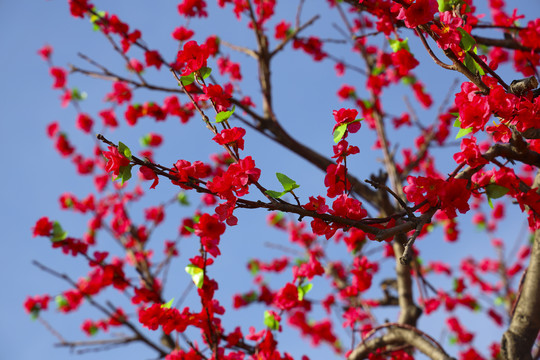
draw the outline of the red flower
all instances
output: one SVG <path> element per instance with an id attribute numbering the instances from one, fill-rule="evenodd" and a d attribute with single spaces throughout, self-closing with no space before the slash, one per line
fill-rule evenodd
<path id="1" fill-rule="evenodd" d="M 24 303 L 24 307 L 26 312 L 31 314 L 37 316 L 41 310 L 45 310 L 48 308 L 48 304 L 50 300 L 50 296 L 48 295 L 45 295 L 41 296 L 27 297 L 27 298 Z"/>
<path id="2" fill-rule="evenodd" d="M 153 170 L 148 167 L 144 166 L 140 166 L 139 170 L 142 175 L 143 179 L 148 180 L 153 180 L 153 182 L 150 188 L 150 189 L 154 189 L 158 184 L 159 183 L 159 179 L 157 175 Z"/>
<path id="3" fill-rule="evenodd" d="M 329 209 L 328 205 L 326 205 L 325 200 L 326 199 L 318 195 L 316 199 L 312 196 L 309 197 L 310 202 L 304 205 L 303 207 L 307 210 L 315 211 L 320 214 L 322 214 L 326 213 Z"/>
<path id="4" fill-rule="evenodd" d="M 461 152 L 456 153 L 453 157 L 455 161 L 459 164 L 464 162 L 472 168 L 484 165 L 488 163 L 486 159 L 482 157 L 481 151 L 476 143 L 476 139 L 474 136 L 470 139 L 464 138 L 461 143 Z"/>
<path id="5" fill-rule="evenodd" d="M 425 94 L 424 88 L 422 83 L 418 81 L 417 81 L 412 85 L 415 96 L 424 108 L 429 108 L 432 104 L 432 99 L 430 95 L 426 93 Z"/>
<path id="6" fill-rule="evenodd" d="M 345 140 L 341 140 L 337 145 L 333 146 L 334 156 L 331 157 L 333 158 L 337 158 L 337 164 L 340 164 L 346 157 L 350 155 L 357 154 L 360 152 L 359 148 L 355 146 L 349 146 L 348 142 Z"/>
<path id="7" fill-rule="evenodd" d="M 184 41 L 190 39 L 194 34 L 194 32 L 182 26 L 176 28 L 175 29 L 172 34 L 173 38 L 179 41 Z"/>
<path id="8" fill-rule="evenodd" d="M 300 48 L 308 54 L 312 55 L 314 61 L 320 61 L 326 58 L 327 54 L 323 52 L 322 48 L 322 44 L 323 44 L 321 40 L 317 38 L 312 36 L 307 39 L 303 38 L 295 38 L 293 42 L 293 48 L 296 49 Z"/>
<path id="9" fill-rule="evenodd" d="M 132 97 L 131 89 L 125 83 L 121 82 L 115 82 L 113 85 L 113 90 L 112 92 L 107 94 L 105 100 L 107 101 L 111 101 L 116 102 L 119 104 L 121 104 L 127 101 L 130 101 Z"/>
<path id="10" fill-rule="evenodd" d="M 53 88 L 56 89 L 65 87 L 66 81 L 67 72 L 63 69 L 59 67 L 51 67 L 49 70 L 51 76 L 55 77 L 54 78 Z"/>
<path id="11" fill-rule="evenodd" d="M 330 164 L 327 169 L 327 174 L 324 181 L 325 185 L 328 189 L 327 192 L 327 196 L 332 198 L 343 193 L 344 191 L 349 190 L 351 186 L 350 182 L 346 178 L 346 169 L 343 165 L 339 164 Z"/>
<path id="12" fill-rule="evenodd" d="M 199 222 L 194 226 L 195 234 L 201 237 L 205 237 L 215 239 L 219 239 L 220 237 L 225 231 L 226 226 L 220 221 L 215 217 L 205 213 L 199 218 Z"/>
<path id="13" fill-rule="evenodd" d="M 355 121 L 358 114 L 358 111 L 354 109 L 347 109 L 341 108 L 341 109 L 333 111 L 333 115 L 336 122 L 332 130 L 332 134 L 336 129 L 336 128 L 343 124 L 348 124 L 347 128 L 347 132 L 354 133 L 360 129 L 361 125 L 360 121 Z"/>
<path id="14" fill-rule="evenodd" d="M 48 217 L 41 217 L 36 223 L 34 228 L 33 229 L 33 237 L 40 236 L 50 236 L 53 228 L 53 222 L 49 221 Z"/>
<path id="15" fill-rule="evenodd" d="M 127 37 L 122 35 L 121 43 L 123 52 L 126 53 L 129 49 L 131 45 L 141 38 L 141 32 L 138 30 L 134 30 L 133 32 L 127 35 Z M 124 32 L 127 32 L 127 28 L 126 31 Z"/>
<path id="16" fill-rule="evenodd" d="M 70 10 L 72 16 L 84 18 L 84 16 L 85 12 L 93 8 L 95 6 L 90 3 L 88 3 L 88 0 L 69 0 Z"/>
<path id="17" fill-rule="evenodd" d="M 49 45 L 44 45 L 43 47 L 39 49 L 37 53 L 40 55 L 43 60 L 48 61 L 49 61 L 53 50 L 51 46 Z"/>
<path id="18" fill-rule="evenodd" d="M 356 92 L 354 86 L 344 85 L 339 89 L 337 94 L 341 101 L 351 98 L 354 99 L 356 99 Z"/>
<path id="19" fill-rule="evenodd" d="M 206 8 L 206 4 L 204 0 L 183 0 L 178 6 L 178 10 L 179 14 L 188 17 L 207 17 L 208 15 Z"/>
<path id="20" fill-rule="evenodd" d="M 103 151 L 103 154 L 107 160 L 107 163 L 105 169 L 108 173 L 112 171 L 117 178 L 119 175 L 120 167 L 127 166 L 130 164 L 130 160 L 123 155 L 119 153 L 118 149 L 114 146 L 108 146 L 109 151 Z"/>
<path id="21" fill-rule="evenodd" d="M 415 58 L 408 50 L 404 49 L 400 49 L 400 50 L 391 54 L 392 62 L 397 71 L 400 76 L 404 76 L 408 75 L 409 71 L 419 65 L 419 63 Z"/>
<path id="22" fill-rule="evenodd" d="M 106 109 L 99 112 L 99 116 L 102 118 L 104 126 L 110 126 L 108 127 L 114 128 L 118 126 L 118 123 L 114 112 L 113 109 Z"/>
<path id="23" fill-rule="evenodd" d="M 184 66 L 181 72 L 181 76 L 187 76 L 194 72 L 199 70 L 207 65 L 207 60 L 209 56 L 205 45 L 199 46 L 196 41 L 190 41 L 185 43 L 182 50 L 178 52 L 177 57 L 177 63 Z"/>
<path id="24" fill-rule="evenodd" d="M 162 206 L 157 206 L 155 207 L 151 207 L 144 210 L 145 214 L 145 219 L 154 222 L 155 225 L 159 225 L 164 219 L 165 214 Z"/>
<path id="25" fill-rule="evenodd" d="M 213 35 L 213 36 L 208 37 L 205 42 L 204 45 L 208 54 L 212 56 L 216 56 L 219 51 L 219 48 L 220 40 L 217 36 Z"/>
<path id="26" fill-rule="evenodd" d="M 143 72 L 144 68 L 144 66 L 140 61 L 135 58 L 131 58 L 128 63 L 127 66 L 128 71 L 131 71 L 139 74 Z"/>
<path id="27" fill-rule="evenodd" d="M 238 81 L 242 80 L 242 76 L 240 70 L 240 65 L 237 63 L 230 61 L 228 57 L 220 57 L 217 61 L 218 68 L 221 75 L 228 73 L 230 76 L 231 80 L 235 80 Z"/>
<path id="28" fill-rule="evenodd" d="M 153 50 L 151 51 L 146 51 L 145 54 L 145 58 L 146 64 L 149 68 L 149 66 L 154 66 L 159 70 L 162 64 L 161 56 L 160 55 L 158 51 Z"/>
<path id="29" fill-rule="evenodd" d="M 279 308 L 283 310 L 288 310 L 298 305 L 299 305 L 298 294 L 298 290 L 296 286 L 291 283 L 287 283 L 275 296 L 273 303 Z"/>
<path id="30" fill-rule="evenodd" d="M 56 121 L 51 123 L 47 126 L 46 133 L 47 131 L 47 136 L 50 138 L 54 137 L 58 132 L 59 130 L 59 125 Z"/>
<path id="31" fill-rule="evenodd" d="M 79 129 L 86 133 L 90 133 L 93 125 L 93 121 L 90 117 L 90 116 L 84 113 L 79 113 L 76 124 Z"/>
<path id="32" fill-rule="evenodd" d="M 232 96 L 230 94 L 224 91 L 220 85 L 215 85 L 211 84 L 203 87 L 204 94 L 199 97 L 202 100 L 209 100 L 209 99 L 213 101 L 216 107 L 218 112 L 225 111 L 229 108 L 231 104 L 230 104 L 229 100 Z"/>
<path id="33" fill-rule="evenodd" d="M 55 145 L 56 148 L 64 158 L 72 154 L 75 150 L 74 148 L 69 142 L 66 135 L 62 133 L 57 138 Z"/>
<path id="34" fill-rule="evenodd" d="M 244 142 L 243 137 L 246 133 L 246 129 L 235 127 L 234 128 L 221 130 L 221 132 L 212 139 L 221 145 L 231 145 L 235 144 L 239 149 L 244 150 Z"/>
<path id="35" fill-rule="evenodd" d="M 284 20 L 280 22 L 280 23 L 276 25 L 275 30 L 275 38 L 281 40 L 285 39 L 290 32 L 292 32 L 290 28 L 291 24 L 284 21 Z"/>
<path id="36" fill-rule="evenodd" d="M 416 0 L 416 1 L 407 7 L 408 8 L 402 7 L 397 17 L 397 18 L 404 21 L 406 26 L 410 28 L 414 28 L 420 25 L 430 22 L 438 11 L 438 5 L 436 0 Z"/>

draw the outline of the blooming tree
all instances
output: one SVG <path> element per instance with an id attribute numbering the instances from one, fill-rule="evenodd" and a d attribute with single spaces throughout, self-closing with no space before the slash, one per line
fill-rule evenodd
<path id="1" fill-rule="evenodd" d="M 61 208 L 90 217 L 82 236 L 60 219 L 38 218 L 32 235 L 48 238 L 52 247 L 87 265 L 87 273 L 71 274 L 37 260 L 34 264 L 67 285 L 62 293 L 29 296 L 23 305 L 32 318 L 39 318 L 58 338 L 61 347 L 106 349 L 138 341 L 164 359 L 284 359 L 316 357 L 319 347 L 327 347 L 345 359 L 411 359 L 421 353 L 432 359 L 539 359 L 537 342 L 540 323 L 540 201 L 538 168 L 540 164 L 540 92 L 537 79 L 540 62 L 540 19 L 528 20 L 520 10 L 508 10 L 503 0 L 490 0 L 482 12 L 472 0 L 360 0 L 294 1 L 297 11 L 279 16 L 277 0 L 178 1 L 179 24 L 170 33 L 178 48 L 158 50 L 144 40 L 144 32 L 87 0 L 68 0 L 71 16 L 87 20 L 107 40 L 126 68 L 120 72 L 100 63 L 90 55 L 80 54 L 83 64 L 64 67 L 55 63 L 53 49 L 47 45 L 39 50 L 61 95 L 62 106 L 73 106 L 77 110 L 76 127 L 95 142 L 89 152 L 73 140 L 57 121 L 47 126 L 47 134 L 62 157 L 70 159 L 81 176 L 92 177 L 94 188 L 81 195 L 66 193 L 60 196 Z M 322 152 L 301 142 L 283 125 L 295 121 L 278 111 L 273 81 L 282 75 L 274 60 L 293 50 L 301 61 L 321 63 L 321 77 L 338 76 L 345 82 L 336 92 L 345 107 L 330 108 L 316 120 L 329 139 Z M 280 255 L 269 260 L 245 247 L 254 284 L 224 280 L 213 268 L 232 254 L 225 251 L 228 233 L 242 228 L 245 212 L 269 213 L 268 227 L 286 234 L 279 243 Z M 180 147 L 172 165 L 161 159 L 158 148 L 175 136 L 154 131 L 142 136 L 140 147 L 126 140 L 121 130 L 139 126 L 150 119 L 156 122 L 200 123 L 209 133 L 217 153 L 203 157 L 197 149 Z M 268 174 L 250 150 L 250 133 L 257 133 L 321 170 L 321 177 L 313 179 L 326 193 L 305 192 L 293 173 Z M 423 253 L 424 243 L 461 242 L 459 225 L 471 220 L 492 240 L 483 254 L 465 254 L 454 267 L 441 254 Z M 246 47 L 221 37 L 219 27 L 212 36 L 198 38 L 196 24 L 212 25 L 212 12 L 221 8 L 235 13 L 227 21 L 241 21 L 257 46 Z M 101 315 L 88 318 L 80 325 L 86 340 L 70 339 L 45 319 L 53 301 L 58 312 L 67 313 L 93 308 Z M 110 81 L 110 91 L 104 95 L 104 107 L 96 111 L 85 107 L 84 94 L 73 85 L 84 76 Z M 422 68 L 436 63 L 438 73 L 454 72 L 459 80 L 447 95 L 432 93 Z M 527 230 L 516 239 L 501 239 L 496 236 L 506 217 L 527 219 Z M 173 241 L 156 235 L 166 216 L 178 208 L 183 209 Z M 475 343 L 474 322 L 500 328 L 500 335 Z M 286 349 L 284 334 L 308 340 L 314 349 Z M 376 151 L 382 159 L 372 168 L 354 160 L 366 151 Z M 314 24 L 332 16 L 335 34 L 314 34 Z M 416 102 L 398 100 L 385 94 L 394 90 L 412 94 Z M 418 109 L 433 109 L 435 101 L 441 103 L 435 117 L 422 116 Z M 297 78 L 290 83 L 298 94 L 309 92 Z M 422 327 L 419 320 L 441 314 L 432 326 Z M 373 133 L 374 145 L 359 140 L 359 133 Z M 138 91 L 160 100 L 135 101 Z M 312 6 L 321 14 L 306 20 L 303 15 Z M 170 195 L 167 201 L 154 196 L 161 187 Z M 256 74 L 243 73 L 246 64 L 256 64 Z M 237 315 L 256 307 L 259 317 Z M 259 91 L 246 93 L 248 84 L 257 84 Z M 180 282 L 188 286 L 183 294 L 177 286 Z M 444 341 L 436 340 L 444 327 Z M 235 294 L 226 300 L 221 293 Z M 414 138 L 410 146 L 403 137 Z"/>

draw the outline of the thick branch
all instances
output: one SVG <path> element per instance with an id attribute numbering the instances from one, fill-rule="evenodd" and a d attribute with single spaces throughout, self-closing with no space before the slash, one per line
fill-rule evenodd
<path id="1" fill-rule="evenodd" d="M 373 353 L 378 349 L 384 348 L 388 346 L 397 345 L 409 345 L 415 348 L 433 360 L 453 360 L 442 348 L 431 339 L 427 338 L 420 333 L 408 327 L 399 327 L 391 326 L 385 335 L 363 342 L 354 350 L 352 352 L 348 358 L 348 360 L 358 360 L 368 358 L 369 354 Z"/>

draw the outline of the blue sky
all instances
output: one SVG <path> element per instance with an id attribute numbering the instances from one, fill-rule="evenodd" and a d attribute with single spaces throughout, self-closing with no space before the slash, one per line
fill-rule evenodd
<path id="1" fill-rule="evenodd" d="M 122 62 L 110 48 L 105 38 L 94 31 L 88 21 L 70 18 L 67 1 L 33 1 L 28 2 L 0 1 L 0 67 L 2 74 L 0 105 L 0 132 L 3 136 L 0 146 L 4 161 L 3 175 L 0 180 L 0 202 L 4 205 L 0 221 L 3 231 L 4 250 L 0 256 L 1 278 L 6 286 L 0 299 L 0 340 L 3 356 L 10 359 L 70 359 L 74 357 L 68 350 L 52 347 L 56 340 L 44 327 L 24 313 L 22 305 L 26 295 L 60 292 L 68 286 L 31 266 L 31 260 L 36 259 L 56 269 L 79 276 L 85 273 L 86 265 L 53 251 L 45 238 L 32 238 L 31 229 L 37 219 L 45 215 L 58 220 L 74 235 L 82 235 L 88 218 L 59 211 L 58 198 L 61 193 L 71 192 L 81 197 L 86 196 L 91 185 L 90 179 L 78 176 L 70 162 L 60 157 L 45 134 L 46 125 L 56 119 L 79 149 L 90 149 L 93 142 L 74 127 L 76 111 L 71 107 L 61 109 L 58 91 L 51 90 L 52 81 L 45 64 L 35 52 L 46 43 L 54 47 L 53 63 L 65 67 L 70 63 L 88 67 L 76 54 L 81 52 L 114 69 L 123 70 Z M 276 59 L 273 75 L 277 114 L 287 130 L 301 141 L 328 155 L 332 152 L 332 110 L 352 105 L 340 103 L 335 94 L 342 84 L 361 84 L 363 79 L 350 71 L 343 79 L 333 76 L 332 63 L 326 61 L 315 64 L 305 55 L 292 50 L 288 50 Z M 264 226 L 266 212 L 241 210 L 238 214 L 240 225 L 230 229 L 222 242 L 224 254 L 216 265 L 216 278 L 222 277 L 224 286 L 220 300 L 229 305 L 231 293 L 251 290 L 250 276 L 244 272 L 246 259 L 255 256 L 269 258 L 281 256 L 280 252 L 263 245 L 268 242 L 286 244 L 286 236 Z M 181 126 L 176 120 L 158 124 L 148 121 L 135 128 L 123 127 L 106 135 L 114 142 L 122 141 L 136 149 L 139 137 L 149 131 L 165 132 L 165 144 L 154 156 L 161 164 L 170 164 L 181 158 L 189 160 L 207 160 L 210 154 L 219 150 L 198 118 L 193 118 L 187 126 Z M 178 16 L 175 1 L 152 2 L 144 1 L 93 1 L 98 7 L 116 13 L 133 27 L 142 29 L 144 41 L 171 60 L 178 51 L 170 34 L 176 26 L 185 25 L 185 20 Z M 323 174 L 279 146 L 252 132 L 247 133 L 245 154 L 252 155 L 263 172 L 261 180 L 267 188 L 279 188 L 274 173 L 283 172 L 301 184 L 300 194 L 304 199 L 313 194 L 324 194 Z M 426 259 L 444 259 L 455 264 L 464 252 L 490 252 L 489 237 L 470 229 L 464 221 L 462 227 L 468 233 L 456 247 L 444 243 L 439 235 L 418 242 Z M 197 32 L 195 39 L 201 41 L 211 34 L 219 33 L 222 38 L 237 45 L 254 46 L 253 38 L 243 22 L 239 23 L 226 11 L 217 10 L 216 20 L 209 24 L 194 19 L 189 26 Z M 418 45 L 418 40 L 409 34 L 412 49 L 424 68 L 417 72 L 431 93 L 445 94 L 456 75 L 437 67 Z M 83 110 L 97 119 L 97 112 L 107 106 L 101 101 L 111 85 L 100 80 L 87 79 L 79 75 L 68 78 L 68 84 L 88 93 L 88 99 L 82 103 Z M 373 135 L 364 129 L 350 137 L 362 150 L 350 167 L 361 179 L 366 178 L 378 164 L 375 159 L 383 155 L 372 151 Z M 79 316 L 65 317 L 52 310 L 44 316 L 72 340 L 85 338 L 79 328 L 80 320 L 90 316 L 90 311 Z M 259 104 L 254 63 L 243 54 L 232 54 L 231 59 L 242 63 L 244 91 Z M 177 297 L 189 282 L 181 266 L 195 253 L 194 244 L 184 241 L 180 247 L 184 255 L 172 274 L 179 274 L 166 294 Z M 174 238 L 181 218 L 189 215 L 188 209 L 174 208 L 168 216 L 166 225 L 154 234 L 161 240 Z M 85 359 L 112 359 L 124 354 L 136 358 L 152 358 L 144 348 L 136 346 L 102 353 L 76 356 Z M 321 19 L 304 34 L 323 34 L 332 38 L 340 37 L 331 23 L 338 21 L 334 14 L 333 20 Z M 403 109 L 402 90 L 386 94 L 389 112 L 399 115 Z M 164 181 L 150 197 L 159 202 L 174 196 L 176 189 Z M 232 325 L 240 316 L 245 324 L 258 316 L 261 320 L 251 322 L 262 329 L 262 308 L 258 308 L 246 315 L 232 315 L 227 321 Z M 327 13 L 326 1 L 320 1 L 320 5 L 306 5 L 301 20 L 306 21 L 314 15 Z M 279 7 L 277 20 L 284 18 L 293 23 L 297 4 L 291 2 Z M 159 73 L 149 70 L 148 77 L 168 86 L 175 86 L 168 72 Z M 517 217 L 508 220 L 514 225 L 501 228 L 500 237 L 511 237 L 523 220 Z M 434 110 L 424 111 L 415 106 L 425 124 L 430 122 L 442 98 L 435 97 Z M 164 94 L 140 91 L 135 95 L 138 100 L 161 100 Z M 302 348 L 282 335 L 281 339 L 294 355 L 302 355 Z M 539 14 L 538 1 L 521 1 L 528 14 Z M 393 134 L 391 141 L 401 144 L 411 143 L 410 133 Z M 506 68 L 502 77 L 508 82 L 520 76 Z M 453 161 L 442 160 L 441 169 L 451 172 Z M 486 339 L 494 330 L 490 327 L 482 330 Z M 134 208 L 140 214 L 149 201 Z M 225 287 L 243 284 L 233 292 Z M 437 327 L 422 319 L 421 325 Z M 322 354 L 332 355 L 326 348 Z M 323 296 L 314 289 L 314 296 Z"/>

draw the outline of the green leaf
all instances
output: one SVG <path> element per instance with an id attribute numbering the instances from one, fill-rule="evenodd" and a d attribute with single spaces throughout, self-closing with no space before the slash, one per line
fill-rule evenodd
<path id="1" fill-rule="evenodd" d="M 132 174 L 131 175 L 131 170 L 133 166 L 134 165 L 128 165 L 126 166 L 121 166 L 119 169 L 119 176 L 116 180 L 119 178 L 121 179 L 121 183 L 122 185 L 131 178 Z"/>
<path id="2" fill-rule="evenodd" d="M 228 111 L 222 111 L 216 114 L 215 120 L 216 118 L 216 123 L 221 123 L 221 122 L 229 119 L 235 111 L 235 106 L 233 106 L 232 110 Z"/>
<path id="3" fill-rule="evenodd" d="M 471 128 L 463 129 L 461 129 L 459 130 L 457 136 L 456 134 L 456 139 L 458 139 L 465 136 L 473 131 L 472 126 Z"/>
<path id="4" fill-rule="evenodd" d="M 504 304 L 505 303 L 504 299 L 500 296 L 499 296 L 494 299 L 494 305 L 499 306 Z"/>
<path id="5" fill-rule="evenodd" d="M 124 156 L 130 160 L 131 160 L 132 154 L 130 150 L 126 145 L 121 142 L 119 142 L 118 149 L 119 152 L 124 155 Z"/>
<path id="6" fill-rule="evenodd" d="M 185 271 L 191 276 L 194 283 L 197 287 L 198 288 L 202 288 L 204 279 L 204 270 L 192 264 L 188 264 L 190 265 L 186 266 Z"/>
<path id="7" fill-rule="evenodd" d="M 184 229 L 188 231 L 189 232 L 194 233 L 195 230 L 192 228 L 186 225 L 184 225 Z"/>
<path id="8" fill-rule="evenodd" d="M 476 42 L 474 38 L 464 29 L 461 27 L 459 27 L 458 30 L 460 32 L 461 36 L 460 46 L 464 51 L 468 51 L 472 49 L 475 46 Z"/>
<path id="9" fill-rule="evenodd" d="M 277 321 L 273 315 L 267 310 L 264 314 L 264 324 L 269 328 L 272 330 L 278 330 L 279 328 L 279 321 Z"/>
<path id="10" fill-rule="evenodd" d="M 298 300 L 301 301 L 303 300 L 305 295 L 312 289 L 313 285 L 312 283 L 309 283 L 298 287 Z"/>
<path id="11" fill-rule="evenodd" d="M 254 260 L 250 260 L 249 265 L 249 267 L 251 275 L 255 275 L 259 272 L 260 268 L 259 264 L 258 262 Z"/>
<path id="12" fill-rule="evenodd" d="M 476 74 L 478 72 L 479 75 L 485 75 L 485 72 L 481 66 L 467 53 L 466 52 L 465 57 L 464 64 L 471 72 Z"/>
<path id="13" fill-rule="evenodd" d="M 389 39 L 389 43 L 391 48 L 392 48 L 393 52 L 396 52 L 402 49 L 407 49 L 405 50 L 409 51 L 408 40 L 408 38 L 407 38 L 402 41 L 391 39 Z"/>
<path id="14" fill-rule="evenodd" d="M 275 191 L 271 190 L 268 190 L 267 189 L 266 194 L 274 198 L 279 198 L 287 193 L 286 191 L 280 192 Z"/>
<path id="15" fill-rule="evenodd" d="M 493 199 L 497 199 L 503 196 L 509 192 L 509 189 L 503 186 L 495 184 L 490 184 L 486 186 L 485 190 L 488 197 Z"/>
<path id="16" fill-rule="evenodd" d="M 347 124 L 340 124 L 335 130 L 333 135 L 333 139 L 335 143 L 338 143 L 343 137 L 347 129 Z"/>
<path id="17" fill-rule="evenodd" d="M 361 100 L 363 104 L 366 108 L 367 109 L 371 109 L 373 105 L 372 104 L 369 100 L 365 99 Z"/>
<path id="18" fill-rule="evenodd" d="M 275 216 L 273 217 L 271 221 L 271 225 L 275 225 L 276 224 L 281 220 L 284 218 L 284 214 L 282 212 L 278 211 L 279 212 L 274 212 Z"/>
<path id="19" fill-rule="evenodd" d="M 200 76 L 204 79 L 208 78 L 210 76 L 212 69 L 208 67 L 202 67 L 199 71 Z"/>
<path id="20" fill-rule="evenodd" d="M 492 198 L 488 197 L 488 204 L 492 210 L 494 207 L 492 202 Z"/>
<path id="21" fill-rule="evenodd" d="M 53 222 L 53 230 L 52 234 L 51 239 L 52 242 L 56 242 L 61 241 L 66 239 L 68 234 L 63 229 L 58 221 Z"/>
<path id="22" fill-rule="evenodd" d="M 100 29 L 99 25 L 96 24 L 97 21 L 106 16 L 106 12 L 104 11 L 97 11 L 97 9 L 95 7 L 92 9 L 95 14 L 92 14 L 90 17 L 90 21 L 93 25 L 94 23 L 93 30 L 95 31 L 99 31 Z"/>
<path id="23" fill-rule="evenodd" d="M 87 93 L 85 92 L 81 92 L 76 88 L 72 88 L 71 93 L 72 100 L 80 101 L 86 99 L 87 97 Z"/>
<path id="24" fill-rule="evenodd" d="M 241 297 L 245 302 L 250 303 L 254 302 L 258 300 L 258 294 L 253 291 L 250 292 L 245 294 L 241 296 Z"/>
<path id="25" fill-rule="evenodd" d="M 177 196 L 177 199 L 181 205 L 185 205 L 185 206 L 189 205 L 188 197 L 186 193 L 182 191 L 183 192 L 179 192 Z"/>
<path id="26" fill-rule="evenodd" d="M 373 68 L 372 73 L 371 71 L 372 75 L 376 76 L 384 72 L 385 72 L 386 68 L 387 67 L 381 66 L 379 67 L 377 67 Z"/>
<path id="27" fill-rule="evenodd" d="M 38 308 L 36 308 L 31 310 L 30 315 L 32 320 L 36 320 L 39 316 L 40 309 Z"/>
<path id="28" fill-rule="evenodd" d="M 92 336 L 98 333 L 99 329 L 98 330 L 97 326 L 93 325 L 89 328 L 89 335 Z"/>
<path id="29" fill-rule="evenodd" d="M 165 308 L 169 309 L 171 308 L 174 301 L 174 296 L 171 300 L 166 303 L 161 305 L 161 308 Z"/>
<path id="30" fill-rule="evenodd" d="M 147 147 L 149 145 L 150 141 L 150 135 L 148 134 L 139 139 L 139 144 L 140 142 L 141 147 Z"/>
<path id="31" fill-rule="evenodd" d="M 58 308 L 60 308 L 68 306 L 69 304 L 66 298 L 62 295 L 58 295 L 55 297 L 55 301 L 56 303 Z"/>
<path id="32" fill-rule="evenodd" d="M 444 12 L 450 10 L 450 8 L 446 2 L 445 0 L 438 0 L 438 8 L 439 12 Z"/>
<path id="33" fill-rule="evenodd" d="M 459 116 L 458 116 L 455 121 L 453 125 L 453 127 L 459 128 L 459 130 L 457 134 L 455 139 L 458 139 L 465 136 L 473 131 L 472 127 L 464 129 L 461 128 L 461 122 Z"/>
<path id="34" fill-rule="evenodd" d="M 195 81 L 195 77 L 194 73 L 192 73 L 186 76 L 182 76 L 181 78 L 181 81 L 182 85 L 186 86 L 189 85 Z"/>
<path id="35" fill-rule="evenodd" d="M 457 344 L 457 340 L 456 336 L 450 336 L 449 338 L 449 342 L 452 346 L 453 345 Z"/>
<path id="36" fill-rule="evenodd" d="M 416 78 L 412 76 L 405 76 L 401 78 L 402 83 L 405 85 L 410 85 L 415 83 L 416 82 Z"/>
<path id="37" fill-rule="evenodd" d="M 276 173 L 276 176 L 279 181 L 285 190 L 281 192 L 270 190 L 266 190 L 266 194 L 274 198 L 279 198 L 289 192 L 295 189 L 300 187 L 296 182 L 285 175 L 280 173 Z"/>
<path id="38" fill-rule="evenodd" d="M 285 191 L 291 191 L 295 189 L 300 187 L 296 182 L 285 175 L 281 173 L 276 173 L 276 176 L 279 181 L 282 185 Z"/>

